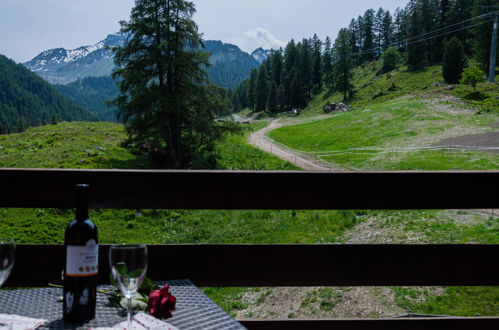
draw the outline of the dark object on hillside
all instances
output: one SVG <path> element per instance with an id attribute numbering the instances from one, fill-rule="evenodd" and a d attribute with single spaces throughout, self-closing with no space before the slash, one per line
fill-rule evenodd
<path id="1" fill-rule="evenodd" d="M 295 116 L 297 116 L 301 113 L 301 109 L 293 109 L 291 110 L 283 113 L 285 114 Z"/>
<path id="2" fill-rule="evenodd" d="M 348 111 L 351 107 L 351 106 L 346 105 L 343 103 L 337 103 L 339 104 L 333 103 L 331 103 L 325 107 L 324 110 L 325 113 L 340 112 L 344 112 Z"/>

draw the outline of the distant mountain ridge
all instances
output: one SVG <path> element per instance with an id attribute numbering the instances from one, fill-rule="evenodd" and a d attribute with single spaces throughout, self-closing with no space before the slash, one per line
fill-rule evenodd
<path id="1" fill-rule="evenodd" d="M 254 50 L 251 54 L 251 56 L 261 64 L 264 62 L 267 57 L 271 54 L 273 50 L 268 50 L 264 49 L 261 47 L 257 48 L 259 49 Z"/>
<path id="2" fill-rule="evenodd" d="M 67 99 L 48 83 L 27 69 L 4 56 L 0 54 L 0 134 L 22 131 L 31 126 L 38 126 L 49 123 L 62 120 L 67 121 L 93 121 L 97 120 L 95 115 Z"/>
<path id="3" fill-rule="evenodd" d="M 125 40 L 123 35 L 117 33 L 108 35 L 104 40 L 90 46 L 84 46 L 71 50 L 59 48 L 44 51 L 30 61 L 23 63 L 26 67 L 52 84 L 68 84 L 82 78 L 93 77 L 109 76 L 114 68 L 114 53 L 111 48 L 123 45 Z M 256 57 L 244 52 L 237 46 L 208 39 L 205 43 L 205 51 L 212 53 L 211 60 L 212 66 L 207 69 L 211 82 L 230 89 L 235 87 L 248 78 L 250 71 L 260 66 L 263 53 L 258 51 Z"/>
<path id="4" fill-rule="evenodd" d="M 67 50 L 63 48 L 58 48 L 45 51 L 40 54 L 30 61 L 24 64 L 27 68 L 36 73 L 49 82 L 56 84 L 66 84 L 75 81 L 79 78 L 83 78 L 91 76 L 106 76 L 110 74 L 114 66 L 114 53 L 110 48 L 122 45 L 125 39 L 119 34 L 110 34 L 102 41 L 90 46 L 83 46 L 73 50 Z"/>

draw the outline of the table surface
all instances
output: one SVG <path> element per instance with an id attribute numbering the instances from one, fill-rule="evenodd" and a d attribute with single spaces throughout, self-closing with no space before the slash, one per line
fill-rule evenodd
<path id="1" fill-rule="evenodd" d="M 87 329 L 91 327 L 109 327 L 126 320 L 126 313 L 121 309 L 109 306 L 108 296 L 100 293 L 97 294 L 97 303 L 96 318 L 85 324 L 75 324 L 67 323 L 62 320 L 62 289 L 54 288 L 46 288 L 42 289 L 16 290 L 0 290 L 0 313 L 13 314 L 42 319 L 47 319 L 48 323 L 41 329 Z M 232 318 L 201 291 L 190 280 L 176 280 L 167 282 L 171 285 L 170 291 L 177 299 L 176 309 L 173 313 L 174 317 L 166 321 L 182 330 L 195 329 L 203 330 L 214 329 L 246 329 Z"/>

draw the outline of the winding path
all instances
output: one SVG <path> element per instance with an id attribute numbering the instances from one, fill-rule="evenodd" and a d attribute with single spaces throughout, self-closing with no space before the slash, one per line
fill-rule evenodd
<path id="1" fill-rule="evenodd" d="M 266 135 L 271 131 L 279 128 L 285 125 L 278 120 L 274 120 L 266 127 L 252 134 L 249 139 L 250 144 L 264 151 L 272 154 L 283 160 L 287 161 L 304 170 L 311 171 L 345 172 L 351 171 L 335 165 L 321 161 L 320 159 L 314 158 L 283 146 L 276 143 Z"/>

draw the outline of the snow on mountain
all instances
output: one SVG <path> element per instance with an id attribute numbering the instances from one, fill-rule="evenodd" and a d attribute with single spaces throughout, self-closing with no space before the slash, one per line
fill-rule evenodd
<path id="1" fill-rule="evenodd" d="M 266 58 L 271 54 L 272 50 L 266 50 L 261 47 L 252 52 L 251 55 L 254 59 L 258 61 L 260 64 L 263 63 Z"/>
<path id="2" fill-rule="evenodd" d="M 88 76 L 104 76 L 109 75 L 113 67 L 113 60 L 114 54 L 111 47 L 122 45 L 124 41 L 124 37 L 121 34 L 118 33 L 109 35 L 104 39 L 93 45 L 85 46 L 70 50 L 59 48 L 45 51 L 41 53 L 29 62 L 24 63 L 24 66 L 36 73 L 49 82 L 66 84 L 81 78 Z"/>
<path id="3" fill-rule="evenodd" d="M 93 77 L 109 76 L 114 68 L 114 52 L 112 47 L 124 45 L 125 36 L 119 33 L 109 35 L 103 40 L 91 46 L 84 46 L 71 50 L 60 48 L 44 51 L 30 61 L 23 64 L 29 69 L 51 83 L 56 84 L 68 84 L 82 78 Z M 205 51 L 211 53 L 210 61 L 212 65 L 207 70 L 212 82 L 227 88 L 233 88 L 248 77 L 251 70 L 257 68 L 263 61 L 270 51 L 266 51 L 261 48 L 257 50 L 251 55 L 243 51 L 237 46 L 212 40 L 205 40 Z"/>

